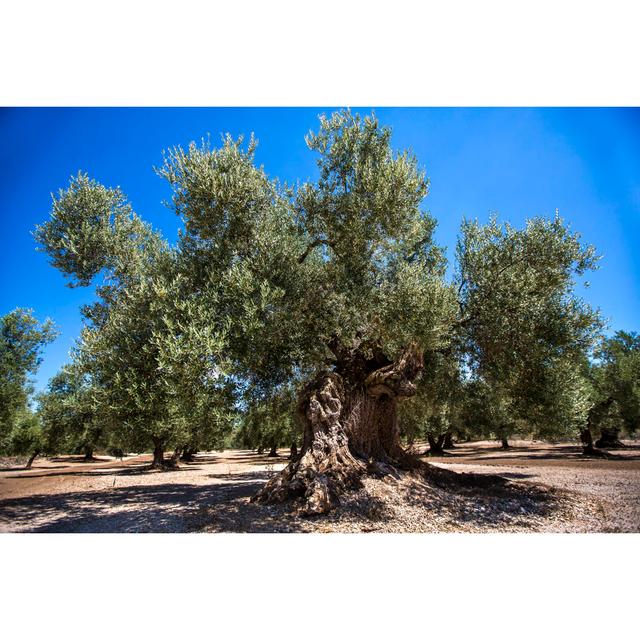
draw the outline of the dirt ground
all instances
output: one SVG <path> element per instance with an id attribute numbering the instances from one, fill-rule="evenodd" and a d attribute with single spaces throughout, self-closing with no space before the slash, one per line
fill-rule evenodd
<path id="1" fill-rule="evenodd" d="M 265 506 L 248 502 L 261 486 L 287 463 L 285 449 L 274 459 L 248 451 L 228 451 L 199 454 L 194 461 L 171 471 L 147 471 L 150 455 L 128 456 L 122 461 L 103 456 L 91 463 L 72 456 L 35 460 L 32 470 L 23 470 L 15 460 L 0 460 L 0 531 L 5 532 L 409 532 L 640 532 L 640 444 L 629 442 L 627 448 L 614 451 L 608 459 L 584 458 L 578 446 L 521 441 L 504 451 L 493 442 L 459 444 L 445 457 L 427 459 L 435 465 L 462 474 L 474 473 L 493 478 L 480 486 L 431 484 L 412 475 L 365 480 L 363 488 L 348 495 L 339 508 L 327 516 L 307 519 L 297 517 L 291 505 Z"/>

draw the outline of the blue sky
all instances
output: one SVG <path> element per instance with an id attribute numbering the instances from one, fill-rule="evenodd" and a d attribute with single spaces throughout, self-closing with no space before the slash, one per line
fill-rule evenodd
<path id="1" fill-rule="evenodd" d="M 431 191 L 424 204 L 438 220 L 437 240 L 452 254 L 461 217 L 486 219 L 493 211 L 517 226 L 532 215 L 553 215 L 555 209 L 603 255 L 600 270 L 589 276 L 591 285 L 583 295 L 609 319 L 611 329 L 640 330 L 640 109 L 410 108 L 375 108 L 381 122 L 392 127 L 395 148 L 411 147 L 431 178 Z M 224 131 L 234 135 L 255 133 L 260 142 L 256 157 L 270 175 L 292 182 L 315 176 L 315 159 L 304 143 L 304 134 L 316 127 L 318 114 L 333 111 L 330 107 L 311 108 L 116 108 L 0 109 L 0 214 L 1 248 L 0 315 L 18 306 L 33 308 L 38 318 L 51 317 L 62 334 L 47 350 L 35 384 L 40 390 L 65 361 L 81 326 L 80 306 L 94 298 L 91 289 L 69 289 L 61 276 L 36 249 L 31 233 L 35 225 L 49 217 L 50 193 L 67 185 L 69 176 L 82 169 L 107 186 L 121 186 L 140 215 L 162 229 L 168 240 L 175 240 L 179 221 L 161 202 L 169 197 L 168 187 L 151 169 L 162 162 L 162 150 L 209 134 L 215 142 Z"/>

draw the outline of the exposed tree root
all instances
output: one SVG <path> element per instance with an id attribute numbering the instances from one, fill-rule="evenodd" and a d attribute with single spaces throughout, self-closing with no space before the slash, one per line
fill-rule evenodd
<path id="1" fill-rule="evenodd" d="M 298 461 L 293 462 L 279 474 L 270 480 L 254 499 L 259 502 L 270 503 L 279 503 L 294 498 L 304 498 L 300 511 L 301 515 L 315 515 L 326 512 L 339 504 L 339 496 L 351 489 L 362 487 L 361 479 L 366 470 L 366 465 L 352 457 L 347 448 L 347 451 L 331 452 L 328 456 L 309 449 Z"/>

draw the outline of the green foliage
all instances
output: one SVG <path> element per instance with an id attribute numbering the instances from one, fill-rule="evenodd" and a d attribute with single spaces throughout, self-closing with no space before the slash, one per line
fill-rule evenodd
<path id="1" fill-rule="evenodd" d="M 294 443 L 300 444 L 302 434 L 301 425 L 297 422 L 295 388 L 286 388 L 261 401 L 254 401 L 242 415 L 240 424 L 236 434 L 235 442 L 239 446 L 252 449 L 268 449 L 289 446 Z"/>
<path id="2" fill-rule="evenodd" d="M 7 449 L 11 454 L 19 456 L 27 456 L 41 452 L 44 449 L 45 441 L 40 422 L 38 416 L 29 409 L 24 409 L 17 414 L 12 430 L 9 436 L 9 441 Z"/>
<path id="3" fill-rule="evenodd" d="M 33 316 L 31 310 L 18 308 L 0 318 L 0 449 L 11 450 L 11 445 L 7 441 L 19 418 L 23 419 L 28 411 L 28 401 L 32 391 L 30 375 L 35 373 L 41 361 L 41 352 L 46 345 L 54 340 L 57 334 L 50 319 L 40 324 Z"/>
<path id="4" fill-rule="evenodd" d="M 588 390 L 579 374 L 581 362 L 594 344 L 602 325 L 599 314 L 574 295 L 576 277 L 597 266 L 594 247 L 583 245 L 557 215 L 553 220 L 535 218 L 528 221 L 524 229 L 518 230 L 493 218 L 486 226 L 467 221 L 463 223 L 457 250 L 458 268 L 457 280 L 461 308 L 460 335 L 471 374 L 486 384 L 491 397 L 491 411 L 482 410 L 483 422 L 493 413 L 493 432 L 500 435 L 522 428 L 546 436 L 572 433 L 585 420 L 588 406 Z"/>
<path id="5" fill-rule="evenodd" d="M 596 359 L 589 370 L 592 387 L 593 405 L 607 404 L 607 411 L 596 421 L 600 427 L 606 427 L 624 431 L 628 434 L 635 434 L 640 427 L 640 336 L 636 333 L 618 331 L 611 337 L 602 339 L 595 352 Z M 609 399 L 613 400 L 613 405 L 606 403 Z"/>
<path id="6" fill-rule="evenodd" d="M 81 372 L 78 366 L 66 365 L 50 380 L 46 391 L 38 396 L 38 414 L 42 427 L 43 450 L 49 453 L 70 452 L 92 454 L 95 449 L 104 446 L 108 432 L 104 414 L 99 409 L 95 400 L 95 389 L 90 385 L 89 378 Z"/>
<path id="7" fill-rule="evenodd" d="M 52 264 L 70 279 L 69 286 L 88 286 L 97 274 L 106 269 L 112 278 L 136 274 L 144 268 L 143 264 L 148 252 L 158 251 L 162 241 L 151 229 L 135 215 L 120 188 L 108 189 L 91 179 L 86 174 L 80 173 L 71 179 L 67 190 L 60 190 L 57 197 L 52 196 L 52 208 L 49 221 L 36 227 L 34 235 L 41 249 L 49 255 Z"/>
<path id="8" fill-rule="evenodd" d="M 410 342 L 420 343 L 425 349 L 434 348 L 446 341 L 447 321 L 455 312 L 453 292 L 443 283 L 444 265 L 443 251 L 432 242 L 436 221 L 420 207 L 428 189 L 428 180 L 414 157 L 408 153 L 395 154 L 390 147 L 390 130 L 380 126 L 374 117 L 361 118 L 346 111 L 321 118 L 319 132 L 306 137 L 310 149 L 317 152 L 320 177 L 316 184 L 305 184 L 299 189 L 294 202 L 297 223 L 319 262 L 316 295 L 316 313 L 321 314 L 322 335 L 333 336 L 348 349 L 362 342 L 380 346 L 387 356 L 393 358 Z"/>
<path id="9" fill-rule="evenodd" d="M 86 377 L 92 414 L 99 417 L 101 428 L 108 425 L 108 440 L 111 446 L 136 450 L 148 448 L 150 441 L 158 440 L 164 445 L 181 445 L 194 437 L 187 417 L 194 411 L 198 417 L 194 424 L 211 423 L 212 404 L 209 397 L 216 389 L 210 374 L 223 371 L 215 359 L 222 339 L 206 305 L 193 303 L 198 296 L 188 285 L 187 277 L 177 271 L 177 255 L 153 230 L 137 218 L 119 192 L 106 189 L 85 177 L 73 178 L 69 188 L 55 201 L 50 220 L 38 229 L 38 237 L 56 265 L 77 284 L 87 284 L 101 270 L 104 274 L 103 284 L 97 288 L 99 303 L 85 309 L 87 322 L 75 351 L 74 360 L 80 375 Z"/>

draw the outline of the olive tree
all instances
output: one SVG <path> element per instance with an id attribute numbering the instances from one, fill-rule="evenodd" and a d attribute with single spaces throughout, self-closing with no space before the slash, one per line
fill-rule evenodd
<path id="1" fill-rule="evenodd" d="M 38 415 L 42 424 L 43 446 L 49 453 L 83 452 L 85 461 L 91 461 L 95 450 L 105 444 L 108 433 L 107 426 L 96 409 L 94 398 L 95 390 L 90 386 L 88 378 L 75 365 L 66 365 L 49 381 L 46 391 L 38 396 Z"/>
<path id="2" fill-rule="evenodd" d="M 210 324 L 207 305 L 193 305 L 198 294 L 189 285 L 188 278 L 178 270 L 178 256 L 158 234 L 135 214 L 120 189 L 108 189 L 80 173 L 54 198 L 50 219 L 36 229 L 36 237 L 54 265 L 68 277 L 70 286 L 87 286 L 97 281 L 98 302 L 84 309 L 86 323 L 75 352 L 76 364 L 90 380 L 93 402 L 102 422 L 110 426 L 109 440 L 129 449 L 144 450 L 151 443 L 154 451 L 153 466 L 164 466 L 164 450 L 169 446 L 180 448 L 193 438 L 192 425 L 184 416 L 193 408 L 187 404 L 194 394 L 194 379 L 203 395 L 199 408 L 210 407 L 204 398 L 215 390 L 220 369 L 215 363 L 221 339 L 215 325 Z"/>
<path id="3" fill-rule="evenodd" d="M 301 496 L 305 513 L 321 513 L 331 508 L 345 489 L 358 485 L 363 474 L 382 463 L 400 465 L 407 461 L 400 443 L 397 415 L 397 402 L 416 393 L 414 381 L 422 369 L 422 353 L 447 341 L 448 316 L 454 314 L 453 291 L 443 283 L 444 254 L 433 242 L 434 219 L 420 207 L 428 189 L 428 180 L 412 154 L 392 152 L 389 132 L 372 117 L 363 118 L 346 111 L 320 120 L 320 130 L 307 136 L 308 147 L 318 156 L 319 179 L 290 190 L 273 181 L 254 162 L 255 143 L 225 139 L 221 148 L 213 150 L 208 143 L 170 151 L 160 172 L 173 186 L 173 206 L 186 224 L 180 253 L 204 282 L 217 282 L 216 307 L 232 321 L 226 338 L 235 373 L 255 389 L 267 391 L 283 383 L 301 383 L 297 406 L 304 425 L 303 447 L 297 459 L 265 486 L 257 499 L 271 502 Z"/>
<path id="4" fill-rule="evenodd" d="M 418 382 L 415 396 L 401 405 L 400 412 L 401 432 L 407 436 L 410 442 L 418 436 L 425 437 L 430 445 L 425 455 L 444 455 L 444 448 L 451 448 L 453 431 L 460 431 L 461 407 L 463 401 L 464 389 L 459 355 L 449 348 L 438 351 L 426 351 L 424 358 L 424 369 Z"/>
<path id="5" fill-rule="evenodd" d="M 587 391 L 577 372 L 582 360 L 592 347 L 602 326 L 599 314 L 575 294 L 576 279 L 596 267 L 598 259 L 592 246 L 581 244 L 579 235 L 572 232 L 557 214 L 553 219 L 535 218 L 528 220 L 522 230 L 493 218 L 484 226 L 473 220 L 463 222 L 457 249 L 457 281 L 461 318 L 458 326 L 472 375 L 483 382 L 490 391 L 495 434 L 507 446 L 507 436 L 517 428 L 527 428 L 542 434 L 576 432 L 587 411 Z"/>
<path id="6" fill-rule="evenodd" d="M 296 410 L 295 389 L 290 386 L 275 390 L 271 396 L 259 399 L 253 398 L 242 414 L 239 428 L 236 434 L 236 442 L 242 447 L 256 449 L 261 452 L 267 449 L 269 457 L 278 457 L 277 448 L 285 446 L 290 447 L 292 458 L 297 457 L 300 436 L 299 431 L 299 422 Z"/>
<path id="7" fill-rule="evenodd" d="M 37 370 L 41 361 L 41 354 L 44 347 L 55 339 L 56 331 L 50 319 L 41 324 L 29 309 L 18 308 L 0 318 L 0 450 L 13 454 L 12 442 L 18 442 L 11 434 L 15 428 L 20 427 L 21 432 L 28 426 L 29 433 L 33 432 L 34 420 L 28 405 L 33 389 L 31 377 Z M 24 444 L 25 439 L 20 437 L 20 442 Z M 25 447 L 21 444 L 19 454 Z"/>
<path id="8" fill-rule="evenodd" d="M 640 336 L 636 333 L 618 331 L 611 337 L 603 338 L 596 348 L 588 374 L 592 387 L 592 405 L 590 409 L 589 430 L 600 428 L 600 437 L 595 443 L 597 447 L 610 448 L 623 446 L 619 439 L 621 431 L 632 436 L 640 426 Z"/>

